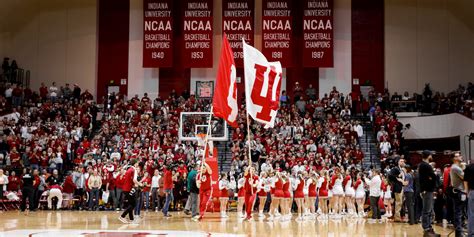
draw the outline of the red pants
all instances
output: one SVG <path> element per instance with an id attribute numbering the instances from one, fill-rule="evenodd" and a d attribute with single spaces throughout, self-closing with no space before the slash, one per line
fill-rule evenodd
<path id="1" fill-rule="evenodd" d="M 212 190 L 208 190 L 202 191 L 200 190 L 199 196 L 200 200 L 200 213 L 201 217 L 203 216 L 207 208 L 207 205 L 210 197 L 211 191 Z"/>
<path id="2" fill-rule="evenodd" d="M 255 203 L 256 196 L 256 192 L 253 193 L 253 194 L 250 192 L 246 192 L 245 195 L 245 202 L 247 217 L 250 217 L 252 212 L 254 201 Z"/>

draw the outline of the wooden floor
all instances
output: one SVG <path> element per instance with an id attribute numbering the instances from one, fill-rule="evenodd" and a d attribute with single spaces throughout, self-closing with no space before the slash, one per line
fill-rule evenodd
<path id="1" fill-rule="evenodd" d="M 293 220 L 286 222 L 269 222 L 257 219 L 251 222 L 243 221 L 237 218 L 235 212 L 229 213 L 230 218 L 223 222 L 216 213 L 210 213 L 200 222 L 195 222 L 180 212 L 171 213 L 171 218 L 163 218 L 162 213 L 148 212 L 143 212 L 140 224 L 136 225 L 125 225 L 118 221 L 119 212 L 58 211 L 60 212 L 40 211 L 31 213 L 27 216 L 17 211 L 0 212 L 0 236 L 28 236 L 35 237 L 46 236 L 50 237 L 55 236 L 67 237 L 72 236 L 98 236 L 102 237 L 111 236 L 179 236 L 276 236 L 288 237 L 293 236 L 320 236 L 324 237 L 363 236 L 422 236 L 421 225 L 411 225 L 387 222 L 383 223 L 371 224 L 365 219 L 310 221 L 297 222 Z M 446 237 L 452 229 L 444 229 L 436 226 L 434 230 Z M 92 234 L 99 232 L 102 234 Z"/>

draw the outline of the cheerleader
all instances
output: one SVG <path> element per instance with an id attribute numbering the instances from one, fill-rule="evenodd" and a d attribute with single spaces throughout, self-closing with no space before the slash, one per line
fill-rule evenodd
<path id="1" fill-rule="evenodd" d="M 322 213 L 321 218 L 323 219 L 327 219 L 328 217 L 328 181 L 329 179 L 327 170 L 324 169 L 320 171 L 320 176 L 318 180 L 317 186 L 319 197 L 319 205 L 318 205 Z"/>
<path id="2" fill-rule="evenodd" d="M 267 193 L 270 191 L 269 178 L 267 177 L 267 173 L 262 171 L 260 175 L 259 182 L 257 188 L 257 194 L 259 198 L 259 205 L 258 212 L 259 212 L 258 216 L 260 217 L 264 217 L 263 210 L 264 212 L 264 208 L 266 201 L 267 197 Z"/>
<path id="3" fill-rule="evenodd" d="M 230 184 L 227 178 L 227 174 L 223 172 L 222 172 L 220 176 L 219 183 L 220 196 L 219 197 L 220 202 L 221 218 L 228 218 L 227 214 L 226 213 L 227 205 L 229 198 L 229 194 L 228 190 L 230 189 Z"/>
<path id="4" fill-rule="evenodd" d="M 392 205 L 393 201 L 392 194 L 392 188 L 389 182 L 385 179 L 384 178 L 384 182 L 382 184 L 383 196 L 384 204 L 386 207 L 384 216 L 388 218 L 392 217 Z"/>
<path id="5" fill-rule="evenodd" d="M 348 168 L 346 171 L 346 175 L 344 179 L 343 184 L 345 192 L 345 202 L 347 209 L 347 213 L 351 216 L 355 215 L 354 214 L 354 201 L 355 191 L 353 187 L 352 186 L 352 178 L 350 174 L 350 170 Z"/>
<path id="6" fill-rule="evenodd" d="M 256 194 L 257 190 L 256 189 L 259 182 L 259 178 L 255 173 L 255 168 L 252 166 L 248 166 L 244 173 L 244 176 L 245 180 L 244 187 L 245 192 L 244 194 L 246 209 L 246 220 L 249 221 L 252 219 L 252 212 L 253 208 L 256 198 Z"/>
<path id="7" fill-rule="evenodd" d="M 272 187 L 273 191 L 272 200 L 270 207 L 270 211 L 269 216 L 267 220 L 269 221 L 273 221 L 277 211 L 278 211 L 279 206 L 283 212 L 283 210 L 282 201 L 284 197 L 284 194 L 283 187 L 285 183 L 284 178 L 283 180 L 282 175 L 280 172 L 276 172 L 274 176 L 272 177 L 271 182 Z"/>
<path id="8" fill-rule="evenodd" d="M 237 214 L 239 218 L 242 218 L 243 216 L 243 207 L 245 199 L 245 192 L 244 188 L 245 180 L 243 176 L 241 175 L 237 183 L 238 193 L 238 197 Z"/>
<path id="9" fill-rule="evenodd" d="M 318 177 L 316 172 L 311 172 L 311 175 L 306 179 L 304 193 L 305 191 L 305 198 L 306 210 L 310 210 L 308 215 L 310 219 L 314 219 L 316 215 L 315 210 L 315 203 L 317 195 L 317 191 L 316 189 Z"/>
<path id="10" fill-rule="evenodd" d="M 355 193 L 356 206 L 357 216 L 360 217 L 364 217 L 365 215 L 364 211 L 365 195 L 366 195 L 364 185 L 363 176 L 362 178 L 363 174 L 362 172 L 359 172 L 356 177 L 356 181 L 354 185 Z"/>
<path id="11" fill-rule="evenodd" d="M 282 175 L 283 181 L 284 179 L 283 190 L 284 196 L 282 200 L 282 216 L 280 220 L 281 221 L 287 221 L 291 219 L 291 211 L 290 213 L 291 205 L 291 194 L 290 189 L 291 181 L 289 175 L 284 171 Z"/>
<path id="12" fill-rule="evenodd" d="M 336 219 L 341 218 L 340 213 L 341 215 L 342 206 L 344 198 L 344 192 L 342 182 L 343 182 L 343 178 L 339 167 L 336 167 L 333 175 L 331 178 L 332 196 L 333 194 L 332 200 L 335 217 Z"/>
<path id="13" fill-rule="evenodd" d="M 305 197 L 303 189 L 304 189 L 305 184 L 305 180 L 302 172 L 300 171 L 295 179 L 295 185 L 296 187 L 294 193 L 294 199 L 297 205 L 297 210 L 298 216 L 296 220 L 298 221 L 302 221 L 303 220 L 302 216 L 304 205 L 304 199 Z"/>

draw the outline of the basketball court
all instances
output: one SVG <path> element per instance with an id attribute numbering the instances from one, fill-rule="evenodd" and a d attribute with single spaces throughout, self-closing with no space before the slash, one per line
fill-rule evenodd
<path id="1" fill-rule="evenodd" d="M 388 222 L 369 224 L 367 219 L 362 219 L 311 221 L 298 222 L 294 221 L 284 222 L 268 222 L 258 218 L 250 222 L 238 220 L 234 212 L 229 213 L 230 218 L 222 220 L 217 213 L 208 213 L 201 222 L 195 222 L 181 212 L 173 212 L 171 218 L 163 218 L 162 213 L 150 212 L 143 212 L 143 217 L 138 225 L 131 225 L 123 224 L 117 220 L 119 213 L 113 212 L 62 211 L 57 212 L 40 211 L 31 213 L 27 216 L 18 212 L 5 212 L 1 214 L 2 218 L 0 228 L 2 237 L 22 236 L 41 237 L 50 236 L 74 237 L 78 236 L 97 237 L 133 237 L 178 236 L 188 237 L 195 236 L 280 236 L 284 237 L 295 236 L 319 236 L 323 237 L 366 236 L 415 236 L 420 235 L 421 225 L 411 225 Z M 436 226 L 435 230 L 443 236 L 447 236 L 452 231 Z"/>

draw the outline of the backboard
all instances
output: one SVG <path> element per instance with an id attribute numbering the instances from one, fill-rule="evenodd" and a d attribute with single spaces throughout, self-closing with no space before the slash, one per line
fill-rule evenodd
<path id="1" fill-rule="evenodd" d="M 182 112 L 180 116 L 179 127 L 179 140 L 186 141 L 198 141 L 199 139 L 197 134 L 207 134 L 210 112 Z M 229 132 L 228 131 L 228 127 L 226 121 L 222 119 L 212 116 L 211 127 L 212 126 L 211 135 L 208 140 L 215 141 L 227 141 Z"/>

